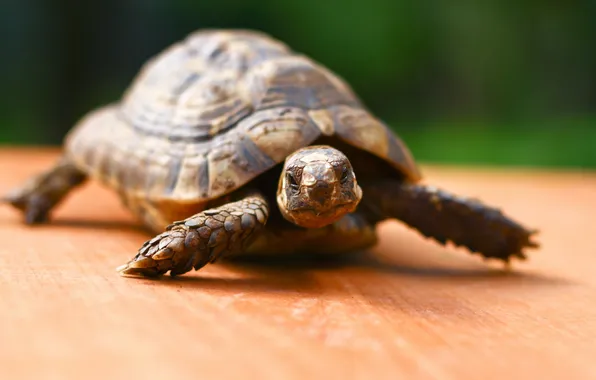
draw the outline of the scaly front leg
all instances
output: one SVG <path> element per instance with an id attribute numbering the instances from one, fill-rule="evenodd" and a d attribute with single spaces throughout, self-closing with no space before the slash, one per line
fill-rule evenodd
<path id="1" fill-rule="evenodd" d="M 531 239 L 537 231 L 528 229 L 503 214 L 500 210 L 487 206 L 476 200 L 460 197 L 430 186 L 403 183 L 396 180 L 384 180 L 376 183 L 363 185 L 364 199 L 360 207 L 373 221 L 389 218 L 395 218 L 418 230 L 422 234 L 444 244 L 450 241 L 458 246 L 463 246 L 488 258 L 496 258 L 508 263 L 512 255 L 525 260 L 524 249 L 540 247 Z"/>
<path id="2" fill-rule="evenodd" d="M 184 220 L 175 222 L 166 228 L 166 231 L 146 242 L 131 261 L 117 269 L 122 275 L 158 276 L 170 271 L 170 275 L 174 276 L 188 272 L 193 268 L 197 270 L 209 263 L 215 262 L 219 257 L 238 253 L 246 249 L 266 223 L 269 212 L 269 207 L 265 198 L 260 195 L 251 195 L 239 201 L 223 205 L 217 208 L 206 210 Z"/>

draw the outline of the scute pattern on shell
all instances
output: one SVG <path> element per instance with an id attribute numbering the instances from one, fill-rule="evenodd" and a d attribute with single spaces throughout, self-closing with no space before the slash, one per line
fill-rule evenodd
<path id="1" fill-rule="evenodd" d="M 184 139 L 207 140 L 230 127 L 253 111 L 252 102 L 253 98 L 250 88 L 244 85 L 243 79 L 248 69 L 270 60 L 290 54 L 289 50 L 285 45 L 254 32 L 245 32 L 203 31 L 192 34 L 183 41 L 173 45 L 147 63 L 122 99 L 121 111 L 123 116 L 129 123 L 142 132 L 166 137 L 171 140 Z"/>
<path id="2" fill-rule="evenodd" d="M 413 180 L 417 180 L 419 175 L 410 153 L 403 143 L 382 123 L 366 111 L 347 83 L 328 69 L 308 58 L 291 51 L 286 45 L 260 32 L 237 30 L 204 30 L 195 33 L 166 49 L 145 64 L 120 102 L 103 107 L 86 115 L 68 135 L 65 143 L 66 153 L 74 163 L 88 173 L 113 187 L 129 198 L 142 199 L 153 202 L 164 200 L 197 204 L 223 195 L 247 183 L 258 175 L 284 160 L 287 155 L 313 142 L 321 135 L 335 136 L 385 159 Z"/>

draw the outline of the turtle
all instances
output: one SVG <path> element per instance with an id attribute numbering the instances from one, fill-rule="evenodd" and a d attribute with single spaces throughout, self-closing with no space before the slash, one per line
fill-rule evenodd
<path id="1" fill-rule="evenodd" d="M 219 260 L 244 255 L 272 255 L 309 253 L 338 254 L 366 249 L 378 243 L 376 226 L 385 220 L 394 219 L 441 245 L 453 244 L 475 254 L 509 263 L 512 258 L 527 259 L 527 250 L 540 247 L 534 238 L 538 230 L 525 227 L 500 210 L 475 198 L 460 196 L 424 183 L 422 173 L 406 143 L 366 106 L 346 79 L 314 59 L 295 50 L 266 32 L 246 29 L 196 29 L 145 61 L 119 100 L 99 106 L 81 117 L 65 136 L 60 156 L 54 164 L 8 193 L 2 200 L 22 211 L 26 225 L 49 222 L 52 210 L 74 190 L 92 178 L 115 192 L 125 206 L 152 235 L 118 271 L 123 276 L 152 277 L 181 275 Z"/>

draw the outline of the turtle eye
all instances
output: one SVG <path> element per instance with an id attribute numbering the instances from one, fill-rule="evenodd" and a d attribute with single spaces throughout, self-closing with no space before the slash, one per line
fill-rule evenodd
<path id="1" fill-rule="evenodd" d="M 298 192 L 299 190 L 299 186 L 294 176 L 291 172 L 287 172 L 286 177 L 286 181 L 289 185 L 293 192 Z"/>
<path id="2" fill-rule="evenodd" d="M 349 173 L 348 168 L 344 167 L 342 171 L 341 180 L 340 178 L 341 183 L 344 183 L 348 181 L 349 177 Z"/>

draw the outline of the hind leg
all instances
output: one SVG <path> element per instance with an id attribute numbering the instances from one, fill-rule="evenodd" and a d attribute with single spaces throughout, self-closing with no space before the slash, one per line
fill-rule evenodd
<path id="1" fill-rule="evenodd" d="M 32 177 L 19 187 L 15 188 L 0 200 L 10 204 L 24 213 L 25 222 L 28 224 L 33 224 L 45 222 L 49 219 L 49 215 L 51 211 L 71 190 L 80 185 L 86 180 L 87 176 L 73 165 L 69 160 L 63 157 L 52 167 L 46 171 Z"/>

